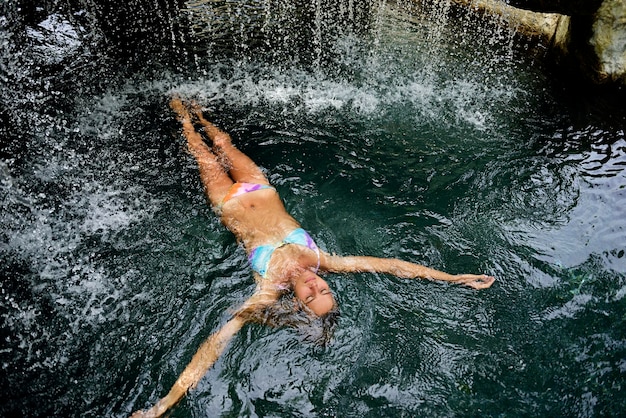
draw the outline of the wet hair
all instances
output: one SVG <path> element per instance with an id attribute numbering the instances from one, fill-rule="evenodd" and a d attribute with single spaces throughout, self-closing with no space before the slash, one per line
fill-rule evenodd
<path id="1" fill-rule="evenodd" d="M 298 328 L 298 331 L 302 333 L 306 342 L 307 341 L 322 346 L 326 346 L 332 338 L 335 329 L 337 325 L 340 314 L 338 305 L 335 301 L 331 309 L 323 315 L 319 316 L 311 310 L 298 298 L 291 298 L 294 305 L 298 306 L 298 312 L 305 313 L 309 321 L 307 326 Z"/>
<path id="2" fill-rule="evenodd" d="M 248 322 L 252 322 L 273 327 L 289 327 L 296 328 L 304 338 L 305 341 L 324 346 L 330 342 L 338 321 L 340 315 L 338 306 L 336 301 L 330 311 L 323 315 L 318 316 L 290 291 L 285 291 L 276 295 L 276 301 L 270 305 L 252 304 L 239 310 L 234 314 Z"/>

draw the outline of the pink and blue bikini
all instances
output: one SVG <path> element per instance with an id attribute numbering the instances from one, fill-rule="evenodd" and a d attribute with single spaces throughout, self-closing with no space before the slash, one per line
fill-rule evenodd
<path id="1" fill-rule="evenodd" d="M 317 265 L 315 269 L 316 274 L 319 269 L 320 263 L 320 251 L 310 235 L 303 228 L 296 228 L 280 241 L 272 244 L 266 244 L 258 246 L 252 249 L 249 255 L 248 259 L 253 270 L 262 276 L 261 277 L 266 278 L 272 256 L 275 250 L 289 244 L 296 244 L 310 249 L 316 253 L 317 257 Z M 222 201 L 222 205 L 231 199 L 241 195 L 259 190 L 270 189 L 275 190 L 275 188 L 269 185 L 250 183 L 234 183 L 227 194 Z"/>
<path id="2" fill-rule="evenodd" d="M 250 253 L 248 259 L 254 271 L 258 273 L 265 279 L 269 268 L 271 258 L 275 250 L 289 244 L 296 244 L 310 249 L 316 253 L 317 257 L 317 265 L 315 269 L 315 274 L 319 270 L 320 262 L 320 253 L 319 249 L 309 234 L 303 228 L 296 228 L 287 235 L 282 241 L 272 244 L 261 245 L 254 248 Z"/>
<path id="3" fill-rule="evenodd" d="M 252 192 L 259 190 L 270 189 L 275 191 L 276 190 L 273 186 L 261 184 L 240 182 L 237 182 L 232 185 L 227 193 L 223 199 L 220 206 L 223 206 L 227 201 L 239 196 L 247 193 Z"/>

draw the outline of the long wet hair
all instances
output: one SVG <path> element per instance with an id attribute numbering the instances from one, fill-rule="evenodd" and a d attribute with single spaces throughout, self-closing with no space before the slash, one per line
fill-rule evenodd
<path id="1" fill-rule="evenodd" d="M 296 328 L 304 337 L 305 341 L 324 346 L 330 342 L 339 318 L 339 309 L 336 301 L 329 312 L 321 316 L 317 315 L 311 310 L 289 290 L 276 290 L 275 293 L 266 292 L 266 298 L 274 298 L 274 303 L 248 303 L 233 314 L 247 321 L 273 327 L 289 327 Z"/>

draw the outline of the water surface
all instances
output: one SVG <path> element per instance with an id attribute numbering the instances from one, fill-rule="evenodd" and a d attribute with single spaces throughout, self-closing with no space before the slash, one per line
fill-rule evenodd
<path id="1" fill-rule="evenodd" d="M 214 122 L 231 133 L 236 144 L 266 170 L 288 208 L 325 251 L 402 258 L 451 272 L 486 272 L 499 278 L 491 290 L 479 291 L 433 282 L 409 281 L 376 274 L 327 276 L 339 299 L 342 317 L 332 344 L 324 348 L 307 345 L 295 330 L 246 326 L 196 388 L 174 409 L 171 416 L 315 416 L 364 417 L 502 415 L 513 416 L 618 416 L 624 411 L 626 361 L 626 241 L 626 140 L 619 110 L 599 99 L 559 88 L 539 58 L 517 52 L 513 34 L 504 30 L 486 37 L 446 7 L 424 20 L 410 6 L 370 3 L 364 10 L 347 1 L 334 9 L 288 3 L 201 2 L 184 11 L 160 10 L 167 22 L 153 42 L 165 50 L 146 61 L 104 48 L 107 27 L 95 24 L 89 8 L 42 7 L 21 13 L 9 2 L 0 18 L 2 48 L 1 213 L 2 370 L 3 416 L 125 416 L 162 398 L 198 347 L 255 288 L 244 252 L 207 207 L 193 159 L 186 153 L 179 128 L 166 104 L 173 91 L 199 101 Z"/>

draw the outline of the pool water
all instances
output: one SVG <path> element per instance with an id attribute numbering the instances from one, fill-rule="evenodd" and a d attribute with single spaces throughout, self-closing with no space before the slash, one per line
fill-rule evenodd
<path id="1" fill-rule="evenodd" d="M 207 117 L 232 134 L 235 144 L 262 166 L 290 210 L 326 252 L 401 258 L 453 273 L 490 273 L 498 278 L 493 287 L 483 291 L 433 282 L 404 280 L 377 274 L 326 275 L 341 306 L 341 319 L 332 342 L 326 348 L 307 344 L 296 330 L 246 326 L 192 392 L 172 410 L 171 416 L 304 417 L 503 416 L 619 416 L 626 406 L 626 142 L 621 101 L 562 83 L 544 66 L 543 54 L 520 52 L 514 33 L 494 27 L 495 33 L 480 33 L 467 16 L 432 6 L 426 19 L 412 5 L 371 2 L 364 9 L 343 1 L 337 9 L 289 2 L 226 2 L 202 2 L 157 15 L 171 23 L 153 43 L 164 51 L 145 62 L 105 47 L 106 27 L 96 25 L 87 3 L 63 8 L 61 2 L 26 10 L 9 1 L 0 15 L 2 71 L 0 150 L 1 232 L 1 412 L 3 416 L 127 416 L 164 396 L 203 340 L 221 326 L 255 288 L 244 252 L 206 204 L 193 158 L 186 151 L 180 129 L 167 105 L 173 93 L 198 100 Z"/>

